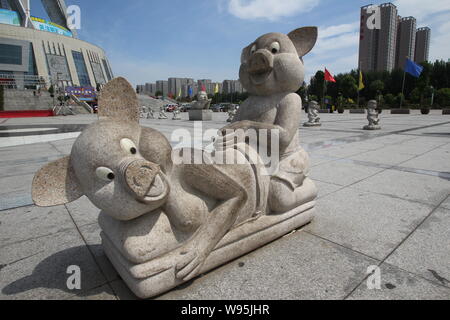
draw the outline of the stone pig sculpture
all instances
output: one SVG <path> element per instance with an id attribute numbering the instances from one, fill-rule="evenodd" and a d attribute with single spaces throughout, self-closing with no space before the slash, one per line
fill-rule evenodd
<path id="1" fill-rule="evenodd" d="M 278 173 L 272 176 L 269 195 L 269 208 L 275 212 L 285 212 L 315 198 L 317 193 L 314 183 L 307 177 L 309 164 L 309 158 L 305 151 L 300 147 L 298 130 L 302 111 L 302 102 L 300 97 L 295 93 L 303 83 L 304 77 L 304 67 L 302 57 L 308 53 L 314 46 L 317 39 L 317 27 L 305 27 L 294 30 L 287 35 L 280 33 L 269 33 L 260 37 L 243 49 L 241 57 L 241 65 L 239 74 L 242 85 L 249 92 L 250 97 L 242 103 L 231 124 L 222 129 L 222 131 L 242 129 L 246 130 L 253 129 L 257 130 L 264 129 L 270 130 L 275 129 L 279 131 L 279 141 L 280 167 Z"/>
<path id="2" fill-rule="evenodd" d="M 87 127 L 74 143 L 70 156 L 48 164 L 37 173 L 33 181 L 32 198 L 38 206 L 51 206 L 64 204 L 75 200 L 84 195 L 105 214 L 119 221 L 133 221 L 146 214 L 150 214 L 161 208 L 169 219 L 170 227 L 180 241 L 160 244 L 156 247 L 146 248 L 150 252 L 164 254 L 164 250 L 179 249 L 155 262 L 156 271 L 176 265 L 177 277 L 187 281 L 196 275 L 209 253 L 236 222 L 257 211 L 256 199 L 247 193 L 254 188 L 254 172 L 249 165 L 173 164 L 172 159 L 172 149 L 166 138 L 158 131 L 140 126 L 137 97 L 131 85 L 124 78 L 116 78 L 107 84 L 102 91 L 99 102 L 99 121 Z M 160 238 L 159 242 L 164 242 L 165 238 Z"/>
<path id="3" fill-rule="evenodd" d="M 32 188 L 33 199 L 38 206 L 49 206 L 65 204 L 86 195 L 94 205 L 101 209 L 99 220 L 103 248 L 110 261 L 133 292 L 142 299 L 157 295 L 186 281 L 278 238 L 310 222 L 314 215 L 317 190 L 312 180 L 308 178 L 308 156 L 299 145 L 298 131 L 301 109 L 301 99 L 295 93 L 302 83 L 304 71 L 301 57 L 313 48 L 317 35 L 316 28 L 309 27 L 295 30 L 287 35 L 276 33 L 265 34 L 243 50 L 240 74 L 241 82 L 251 95 L 241 106 L 232 123 L 223 129 L 232 131 L 235 136 L 219 134 L 214 143 L 214 150 L 209 153 L 201 149 L 202 163 L 183 160 L 192 156 L 190 149 L 173 150 L 165 137 L 159 131 L 139 126 L 138 98 L 128 82 L 122 78 L 113 79 L 102 90 L 99 100 L 99 121 L 87 127 L 74 143 L 70 156 L 48 164 L 36 174 Z M 263 156 L 250 141 L 233 139 L 238 133 L 252 129 L 278 130 L 280 139 L 278 152 L 280 156 L 278 170 L 273 174 L 261 160 Z M 217 159 L 235 159 L 234 164 L 223 164 Z M 182 155 L 183 162 L 174 161 L 175 154 Z"/>

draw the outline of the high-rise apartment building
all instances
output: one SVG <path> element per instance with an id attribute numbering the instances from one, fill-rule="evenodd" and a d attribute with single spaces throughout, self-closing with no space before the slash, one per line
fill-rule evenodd
<path id="1" fill-rule="evenodd" d="M 413 17 L 400 17 L 396 6 L 391 3 L 385 3 L 377 6 L 368 5 L 361 8 L 360 23 L 359 61 L 358 62 L 359 68 L 363 71 L 391 71 L 395 68 L 404 68 L 406 57 L 420 62 L 428 59 L 429 46 L 430 40 L 430 30 L 428 27 L 419 29 L 421 31 L 417 33 L 418 40 L 416 40 L 416 19 Z M 415 59 L 416 52 L 420 57 Z"/>
<path id="2" fill-rule="evenodd" d="M 368 5 L 361 8 L 360 35 L 359 58 L 359 64 L 362 71 L 371 71 L 375 70 L 379 71 L 392 70 L 395 66 L 396 39 L 397 35 L 397 7 L 391 3 L 386 3 L 378 6 Z"/>
<path id="3" fill-rule="evenodd" d="M 416 41 L 416 19 L 413 17 L 406 17 L 400 18 L 399 16 L 398 28 L 397 43 L 396 66 L 395 64 L 396 69 L 400 69 L 404 67 L 407 58 L 414 60 Z"/>
<path id="4" fill-rule="evenodd" d="M 428 61 L 429 57 L 430 40 L 431 36 L 431 29 L 428 27 L 425 27 L 417 29 L 416 38 L 415 52 L 414 59 L 416 63 L 425 62 L 423 61 Z"/>
<path id="5" fill-rule="evenodd" d="M 168 87 L 168 81 L 163 80 L 160 80 L 156 81 L 156 91 L 161 93 L 165 96 L 167 96 L 169 92 Z"/>

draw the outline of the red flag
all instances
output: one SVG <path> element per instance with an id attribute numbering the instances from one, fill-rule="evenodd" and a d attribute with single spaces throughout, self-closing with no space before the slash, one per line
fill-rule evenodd
<path id="1" fill-rule="evenodd" d="M 330 72 L 325 68 L 325 81 L 332 82 L 334 82 L 335 84 L 336 81 Z"/>
<path id="2" fill-rule="evenodd" d="M 205 85 L 202 85 L 201 90 L 202 91 L 206 92 L 206 88 Z"/>

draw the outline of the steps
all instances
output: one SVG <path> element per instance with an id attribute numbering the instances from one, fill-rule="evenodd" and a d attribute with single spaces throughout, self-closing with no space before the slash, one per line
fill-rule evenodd
<path id="1" fill-rule="evenodd" d="M 34 110 L 51 110 L 53 105 L 53 99 L 48 92 L 42 90 L 40 96 L 33 94 L 33 90 L 26 90 L 8 89 L 4 88 L 4 106 L 3 111 L 11 111 Z"/>

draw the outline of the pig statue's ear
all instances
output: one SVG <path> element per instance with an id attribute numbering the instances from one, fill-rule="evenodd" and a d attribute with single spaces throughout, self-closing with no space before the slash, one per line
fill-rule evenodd
<path id="1" fill-rule="evenodd" d="M 37 206 L 46 207 L 60 205 L 74 201 L 83 195 L 72 167 L 70 163 L 70 157 L 66 157 L 48 164 L 39 170 L 34 177 L 32 185 L 32 199 Z"/>
<path id="2" fill-rule="evenodd" d="M 299 28 L 289 33 L 288 36 L 293 43 L 298 53 L 299 57 L 303 57 L 304 56 L 311 51 L 315 44 L 317 40 L 318 35 L 318 31 L 317 27 L 302 27 L 304 28 Z"/>
<path id="3" fill-rule="evenodd" d="M 115 120 L 139 122 L 139 104 L 137 96 L 131 84 L 125 79 L 121 77 L 118 77 L 108 82 L 100 92 L 98 104 L 98 114 L 100 118 L 107 117 Z"/>

